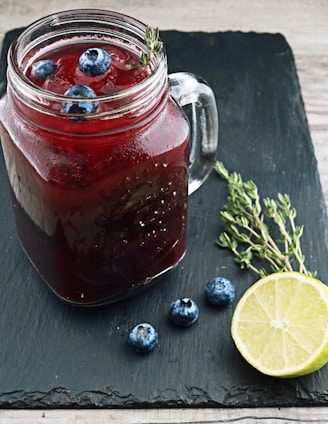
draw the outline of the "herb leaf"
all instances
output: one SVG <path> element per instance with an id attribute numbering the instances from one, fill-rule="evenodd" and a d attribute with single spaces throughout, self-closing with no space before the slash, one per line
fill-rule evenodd
<path id="1" fill-rule="evenodd" d="M 143 52 L 140 59 L 143 66 L 147 66 L 150 62 L 151 58 L 152 55 L 157 53 L 161 50 L 162 46 L 162 42 L 159 39 L 159 28 L 155 28 L 151 26 L 147 25 L 146 31 L 145 34 L 145 43 L 148 51 L 147 52 Z"/>
<path id="2" fill-rule="evenodd" d="M 317 273 L 308 271 L 304 264 L 305 258 L 302 252 L 300 240 L 303 233 L 303 226 L 296 226 L 295 219 L 297 214 L 296 209 L 292 208 L 289 195 L 279 193 L 277 200 L 266 198 L 261 201 L 256 184 L 252 181 L 243 181 L 241 175 L 237 173 L 230 174 L 221 162 L 216 162 L 214 169 L 228 184 L 228 190 L 227 203 L 220 213 L 220 217 L 226 225 L 226 230 L 218 236 L 217 244 L 232 251 L 236 257 L 236 261 L 242 269 L 250 269 L 262 277 L 269 273 L 263 268 L 258 268 L 254 262 L 254 257 L 266 261 L 270 268 L 271 272 L 277 272 L 292 271 L 294 263 L 296 263 L 297 271 L 314 277 Z M 273 225 L 279 235 L 279 239 L 274 239 L 269 230 Z"/>

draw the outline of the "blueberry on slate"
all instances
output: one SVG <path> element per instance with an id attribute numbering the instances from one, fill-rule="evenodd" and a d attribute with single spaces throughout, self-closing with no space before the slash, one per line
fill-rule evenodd
<path id="1" fill-rule="evenodd" d="M 53 61 L 49 60 L 41 60 L 36 62 L 32 65 L 32 69 L 31 74 L 33 78 L 39 81 L 43 81 L 50 75 L 54 73 L 56 69 L 56 65 Z"/>
<path id="2" fill-rule="evenodd" d="M 198 318 L 199 314 L 199 310 L 198 306 L 192 299 L 188 298 L 179 298 L 171 303 L 169 312 L 169 316 L 173 323 L 181 327 L 186 327 L 192 325 Z"/>
<path id="3" fill-rule="evenodd" d="M 79 59 L 79 68 L 84 74 L 88 76 L 93 77 L 105 74 L 109 70 L 112 61 L 110 56 L 105 50 L 98 48 L 90 48 L 82 53 Z"/>
<path id="4" fill-rule="evenodd" d="M 207 299 L 211 304 L 221 306 L 225 306 L 232 302 L 234 298 L 235 294 L 235 288 L 231 281 L 223 277 L 215 277 L 207 282 L 205 289 L 205 294 Z"/>
<path id="5" fill-rule="evenodd" d="M 90 113 L 95 112 L 98 106 L 98 102 L 89 102 L 83 100 L 79 101 L 68 101 L 63 103 L 63 108 L 64 112 L 69 113 L 86 114 Z M 93 89 L 85 85 L 80 84 L 71 87 L 63 94 L 66 96 L 74 97 L 83 99 L 88 98 L 95 98 L 96 94 Z"/>
<path id="6" fill-rule="evenodd" d="M 137 352 L 146 353 L 152 351 L 158 343 L 158 333 L 152 325 L 148 323 L 141 323 L 132 328 L 129 332 L 128 337 L 128 342 L 134 347 Z"/>

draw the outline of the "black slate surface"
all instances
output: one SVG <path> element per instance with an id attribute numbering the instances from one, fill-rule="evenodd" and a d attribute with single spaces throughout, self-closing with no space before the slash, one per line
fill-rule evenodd
<path id="1" fill-rule="evenodd" d="M 16 238 L 5 170 L 2 157 L 0 167 L 0 253 L 1 282 L 0 287 L 0 407 L 111 407 L 224 406 L 315 405 L 328 403 L 328 366 L 309 376 L 296 379 L 280 380 L 262 375 L 248 365 L 237 352 L 230 337 L 230 322 L 234 306 L 221 310 L 211 307 L 205 302 L 203 293 L 205 281 L 214 276 L 223 275 L 235 281 L 237 290 L 236 301 L 257 278 L 253 273 L 239 270 L 229 252 L 215 246 L 215 239 L 222 228 L 218 214 L 225 202 L 226 185 L 213 172 L 205 185 L 190 197 L 189 207 L 188 250 L 183 262 L 163 281 L 137 297 L 117 304 L 91 309 L 74 308 L 63 303 L 54 296 L 40 279 L 24 255 Z M 298 210 L 298 224 L 305 224 L 303 246 L 308 268 L 318 270 L 318 277 L 328 283 L 327 218 L 316 163 L 292 52 L 283 36 L 279 35 L 231 32 L 210 34 L 172 32 L 162 32 L 167 49 L 171 72 L 183 70 L 198 73 L 208 80 L 215 92 L 220 114 L 220 135 L 218 156 L 230 170 L 240 171 L 245 179 L 250 178 L 256 182 L 262 195 L 275 197 L 279 191 L 289 193 L 293 204 Z M 140 355 L 131 350 L 126 342 L 128 329 L 140 321 L 150 321 L 157 327 L 160 337 L 159 347 L 149 355 Z M 180 296 L 190 296 L 199 303 L 200 319 L 192 328 L 184 330 L 173 327 L 168 321 L 167 314 L 170 302 Z M 1 89 L 4 89 L 5 62 L 4 51 L 1 60 Z M 4 48 L 16 33 L 7 33 Z"/>

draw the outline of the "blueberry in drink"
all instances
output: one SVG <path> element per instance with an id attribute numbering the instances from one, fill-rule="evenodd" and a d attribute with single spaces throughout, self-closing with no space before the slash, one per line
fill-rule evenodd
<path id="1" fill-rule="evenodd" d="M 109 69 L 111 65 L 112 60 L 110 56 L 105 49 L 97 48 L 89 48 L 80 55 L 79 60 L 79 69 L 86 75 L 93 77 L 101 75 L 106 73 Z"/>
<path id="2" fill-rule="evenodd" d="M 33 74 L 33 78 L 39 81 L 44 81 L 46 78 L 54 73 L 56 69 L 56 67 L 55 63 L 50 60 L 39 60 L 41 61 L 34 62 L 32 67 L 31 74 L 32 76 Z"/>
<path id="3" fill-rule="evenodd" d="M 79 84 L 69 88 L 64 94 L 64 95 L 72 97 L 80 98 L 80 101 L 68 101 L 63 103 L 63 110 L 67 113 L 88 114 L 96 111 L 97 107 L 97 103 L 89 103 L 82 99 L 89 98 L 93 98 L 97 97 L 97 96 L 93 89 L 85 85 Z"/>

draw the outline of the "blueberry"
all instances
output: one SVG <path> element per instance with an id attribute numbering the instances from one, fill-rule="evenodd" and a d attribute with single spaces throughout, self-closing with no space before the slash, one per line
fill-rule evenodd
<path id="1" fill-rule="evenodd" d="M 86 114 L 90 113 L 95 112 L 98 106 L 98 102 L 89 102 L 81 100 L 82 101 L 68 101 L 63 103 L 63 108 L 64 112 L 69 113 Z M 72 97 L 82 98 L 95 98 L 96 94 L 93 89 L 85 85 L 79 85 L 81 84 L 70 87 L 64 94 L 64 95 Z"/>
<path id="2" fill-rule="evenodd" d="M 109 54 L 105 50 L 98 48 L 92 48 L 85 50 L 81 55 L 79 59 L 79 68 L 84 74 L 88 76 L 93 77 L 105 74 L 109 69 L 111 65 L 112 60 Z"/>
<path id="3" fill-rule="evenodd" d="M 55 63 L 50 60 L 41 60 L 36 62 L 32 65 L 32 69 L 31 73 L 32 77 L 36 79 L 36 80 L 43 81 L 50 75 L 54 73 L 56 69 L 56 67 Z"/>
<path id="4" fill-rule="evenodd" d="M 199 314 L 199 310 L 198 306 L 192 299 L 188 298 L 178 298 L 171 304 L 169 312 L 169 316 L 173 323 L 181 327 L 186 327 L 192 325 L 198 318 Z"/>
<path id="5" fill-rule="evenodd" d="M 207 282 L 205 289 L 205 294 L 207 299 L 211 304 L 221 306 L 225 306 L 232 302 L 234 298 L 235 294 L 235 288 L 233 284 L 227 279 L 223 277 L 215 277 Z"/>
<path id="6" fill-rule="evenodd" d="M 144 352 L 144 353 L 152 351 L 158 343 L 158 333 L 152 325 L 148 323 L 142 323 L 137 325 L 130 330 L 128 335 L 128 339 L 129 343 L 133 346 L 137 352 Z"/>

